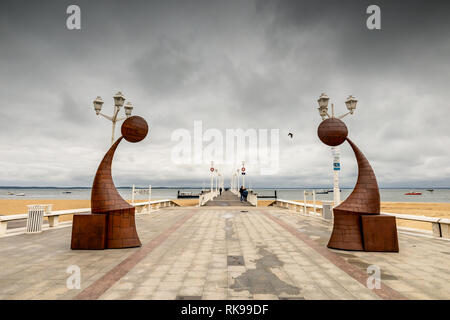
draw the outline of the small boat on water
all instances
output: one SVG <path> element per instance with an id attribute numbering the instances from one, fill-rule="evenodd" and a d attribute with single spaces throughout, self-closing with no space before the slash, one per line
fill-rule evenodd
<path id="1" fill-rule="evenodd" d="M 17 194 L 15 195 L 17 196 L 25 196 L 25 193 L 19 193 Z"/>
<path id="2" fill-rule="evenodd" d="M 329 191 L 325 190 L 320 190 L 315 192 L 317 193 L 315 194 L 328 194 Z"/>
<path id="3" fill-rule="evenodd" d="M 64 191 L 61 193 L 66 194 L 70 194 L 73 192 L 69 191 Z"/>
<path id="4" fill-rule="evenodd" d="M 177 198 L 178 199 L 188 199 L 199 198 L 199 194 L 194 194 L 191 192 L 182 192 L 179 190 L 178 189 Z"/>
<path id="5" fill-rule="evenodd" d="M 413 191 L 403 194 L 405 195 L 422 195 L 422 193 L 420 192 L 411 192 Z"/>
<path id="6" fill-rule="evenodd" d="M 427 191 L 432 192 L 435 190 L 433 189 L 427 189 Z"/>
<path id="7" fill-rule="evenodd" d="M 7 195 L 15 195 L 15 194 L 11 192 L 7 192 Z"/>

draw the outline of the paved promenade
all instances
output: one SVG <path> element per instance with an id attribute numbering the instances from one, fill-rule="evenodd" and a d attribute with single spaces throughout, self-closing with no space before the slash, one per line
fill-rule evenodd
<path id="1" fill-rule="evenodd" d="M 143 246 L 139 248 L 97 251 L 70 251 L 71 228 L 65 228 L 47 231 L 41 234 L 12 236 L 0 239 L 0 299 L 450 299 L 450 241 L 399 234 L 400 253 L 373 253 L 340 251 L 327 249 L 326 245 L 332 225 L 317 218 L 305 217 L 282 208 L 228 207 L 207 207 L 187 207 L 166 208 L 148 215 L 140 215 L 136 218 L 138 231 Z M 381 270 L 381 289 L 370 290 L 366 286 L 367 274 L 366 270 L 369 265 L 377 265 Z M 67 289 L 66 282 L 68 276 L 66 269 L 72 265 L 80 266 L 81 274 L 81 289 Z"/>

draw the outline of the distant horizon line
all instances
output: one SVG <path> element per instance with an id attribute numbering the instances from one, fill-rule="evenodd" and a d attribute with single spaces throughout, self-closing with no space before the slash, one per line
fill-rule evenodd
<path id="1" fill-rule="evenodd" d="M 86 187 L 78 186 L 68 187 L 46 186 L 0 186 L 0 189 L 92 189 L 92 187 Z M 315 186 L 317 187 L 255 187 L 252 189 L 275 189 L 273 190 L 282 189 L 326 189 L 330 190 L 334 188 L 332 187 Z M 379 189 L 450 189 L 450 187 L 429 187 L 407 186 L 402 186 L 400 187 L 379 187 Z M 189 187 L 185 186 L 152 186 L 152 189 L 209 189 L 208 187 L 192 186 Z M 133 186 L 120 186 L 116 189 L 131 189 Z M 341 186 L 340 189 L 353 189 L 354 187 Z M 143 186 L 135 186 L 140 189 L 144 188 Z"/>

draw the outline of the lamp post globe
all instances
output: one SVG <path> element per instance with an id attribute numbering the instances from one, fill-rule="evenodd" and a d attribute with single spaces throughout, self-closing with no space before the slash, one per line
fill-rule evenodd
<path id="1" fill-rule="evenodd" d="M 317 101 L 319 105 L 319 108 L 318 108 L 320 116 L 321 116 L 323 120 L 328 114 L 328 107 L 329 97 L 324 93 L 322 93 Z"/>
<path id="2" fill-rule="evenodd" d="M 125 99 L 125 98 L 121 92 L 119 92 L 121 91 L 117 92 L 115 96 L 113 97 L 114 99 L 114 103 L 116 107 L 121 108 L 123 106 Z"/>
<path id="3" fill-rule="evenodd" d="M 132 113 L 133 107 L 131 102 L 127 102 L 125 105 L 124 110 L 125 108 L 125 113 L 127 117 L 130 117 Z"/>
<path id="4" fill-rule="evenodd" d="M 345 102 L 346 106 L 350 113 L 350 114 L 354 114 L 353 113 L 356 108 L 357 101 L 356 98 L 351 95 L 350 95 Z"/>
<path id="5" fill-rule="evenodd" d="M 319 107 L 322 108 L 327 108 L 328 106 L 329 97 L 324 93 L 322 93 L 317 101 L 318 101 Z"/>
<path id="6" fill-rule="evenodd" d="M 94 106 L 94 110 L 98 116 L 102 108 L 102 106 L 104 102 L 100 96 L 96 96 L 98 97 L 93 101 Z"/>

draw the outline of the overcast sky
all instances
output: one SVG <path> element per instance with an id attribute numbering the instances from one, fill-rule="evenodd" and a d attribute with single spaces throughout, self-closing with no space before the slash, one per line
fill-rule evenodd
<path id="1" fill-rule="evenodd" d="M 210 1 L 15 1 L 0 1 L 0 120 L 0 185 L 41 186 L 90 186 L 97 167 L 110 142 L 111 123 L 95 114 L 91 103 L 99 94 L 105 101 L 103 112 L 112 113 L 114 95 L 119 89 L 135 107 L 133 113 L 144 117 L 149 122 L 150 134 L 144 141 L 134 144 L 123 141 L 117 150 L 113 170 L 116 185 L 197 186 L 209 182 L 209 164 L 179 165 L 172 162 L 171 153 L 177 142 L 171 140 L 172 133 L 181 127 L 192 132 L 194 121 L 203 121 L 203 129 L 215 128 L 224 133 L 226 129 L 280 129 L 280 165 L 277 175 L 261 176 L 258 164 L 247 166 L 247 178 L 254 186 L 293 187 L 332 186 L 332 160 L 330 148 L 321 143 L 317 136 L 317 127 L 321 120 L 317 111 L 317 97 L 325 91 L 335 104 L 337 114 L 346 112 L 344 101 L 350 93 L 358 98 L 358 106 L 354 115 L 345 119 L 350 137 L 366 155 L 374 168 L 380 187 L 417 186 L 450 187 L 450 61 L 450 2 L 424 1 L 280 1 L 264 0 Z M 342 144 L 342 186 L 351 186 L 355 183 L 357 171 L 354 155 L 348 144 Z M 75 3 L 81 7 L 81 30 L 67 30 L 66 25 L 66 7 Z M 372 3 L 381 7 L 381 30 L 368 30 L 366 9 Z M 234 166 L 223 165 L 221 169 L 228 181 Z M 288 131 L 295 133 L 292 140 L 287 135 Z"/>

